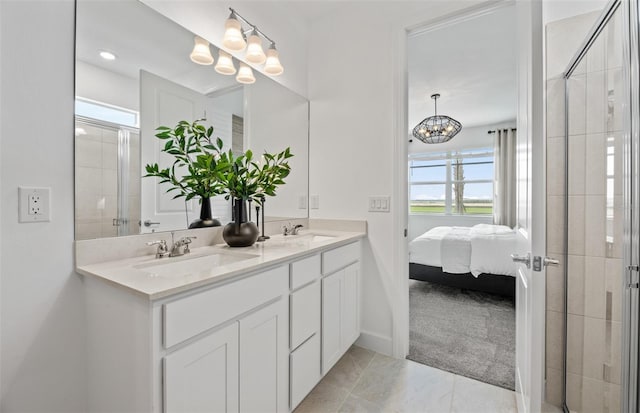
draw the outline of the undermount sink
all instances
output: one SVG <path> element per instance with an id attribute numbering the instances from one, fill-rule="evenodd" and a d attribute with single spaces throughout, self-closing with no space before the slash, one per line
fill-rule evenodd
<path id="1" fill-rule="evenodd" d="M 335 236 L 329 235 L 325 235 L 309 233 L 307 234 L 303 234 L 291 236 L 290 235 L 291 239 L 295 239 L 297 238 L 301 240 L 308 241 L 312 243 L 316 242 L 320 242 L 329 241 L 335 239 Z"/>
<path id="2" fill-rule="evenodd" d="M 237 253 L 215 253 L 201 256 L 187 256 L 176 258 L 168 258 L 142 264 L 134 265 L 133 267 L 150 275 L 158 277 L 180 276 L 209 270 L 213 268 L 257 257 L 257 255 Z"/>

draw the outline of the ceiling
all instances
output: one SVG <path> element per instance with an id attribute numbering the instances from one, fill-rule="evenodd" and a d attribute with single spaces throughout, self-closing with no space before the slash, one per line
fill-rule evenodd
<path id="1" fill-rule="evenodd" d="M 409 126 L 410 130 L 418 123 L 435 112 L 431 94 L 440 93 L 441 97 L 438 101 L 438 113 L 450 116 L 461 122 L 464 127 L 498 124 L 515 120 L 517 107 L 517 63 L 515 6 L 501 7 L 494 12 L 431 31 L 425 31 L 410 36 L 408 41 L 409 105 Z"/>
<path id="2" fill-rule="evenodd" d="M 194 42 L 194 35 L 189 31 L 137 1 L 80 1 L 77 6 L 76 59 L 131 78 L 138 79 L 140 68 L 205 94 L 214 91 L 237 85 L 234 76 L 223 76 L 214 71 L 213 66 L 204 66 L 193 63 L 189 58 Z M 112 61 L 106 61 L 99 56 L 99 50 L 106 50 L 116 54 L 118 59 Z M 217 59 L 217 50 L 212 45 L 212 52 Z"/>

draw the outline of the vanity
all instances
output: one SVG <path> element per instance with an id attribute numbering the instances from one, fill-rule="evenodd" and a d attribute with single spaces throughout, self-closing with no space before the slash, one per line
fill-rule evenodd
<path id="1" fill-rule="evenodd" d="M 278 234 L 266 242 L 245 248 L 230 248 L 223 244 L 194 248 L 183 257 L 157 259 L 152 255 L 78 266 L 77 271 L 85 276 L 88 331 L 88 375 L 90 411 L 166 412 L 289 412 L 295 408 L 356 340 L 360 331 L 360 269 L 362 232 L 325 231 L 286 237 Z"/>

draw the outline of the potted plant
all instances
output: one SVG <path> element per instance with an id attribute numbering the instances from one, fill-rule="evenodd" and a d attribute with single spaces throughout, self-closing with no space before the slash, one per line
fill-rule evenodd
<path id="1" fill-rule="evenodd" d="M 289 174 L 291 170 L 288 161 L 293 155 L 288 147 L 281 152 L 275 154 L 263 153 L 261 161 L 256 161 L 252 151 L 248 150 L 244 153 L 236 156 L 231 150 L 220 156 L 230 166 L 221 173 L 221 180 L 225 188 L 226 199 L 232 199 L 234 211 L 234 221 L 226 225 L 223 231 L 223 237 L 229 246 L 236 247 L 250 246 L 255 243 L 259 232 L 257 226 L 252 222 L 246 222 L 246 201 L 253 200 L 264 207 L 265 196 L 275 196 L 277 187 L 286 183 L 284 180 Z"/>
<path id="2" fill-rule="evenodd" d="M 198 197 L 201 205 L 200 218 L 190 223 L 189 228 L 220 226 L 220 222 L 212 217 L 210 198 L 225 193 L 226 188 L 222 180 L 223 174 L 230 168 L 226 154 L 221 154 L 223 143 L 218 137 L 214 145 L 212 141 L 213 127 L 207 128 L 201 124 L 201 120 L 197 120 L 192 123 L 180 120 L 174 129 L 164 126 L 158 127 L 156 137 L 164 141 L 164 147 L 160 150 L 176 158 L 170 167 L 161 169 L 157 163 L 146 165 L 146 177 L 160 177 L 160 184 L 168 183 L 172 186 L 166 192 L 176 192 L 174 199 L 184 197 L 186 201 Z"/>

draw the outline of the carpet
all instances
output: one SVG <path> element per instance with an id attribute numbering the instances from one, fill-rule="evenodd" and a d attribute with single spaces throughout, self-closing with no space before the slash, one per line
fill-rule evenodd
<path id="1" fill-rule="evenodd" d="M 408 359 L 433 367 L 511 390 L 515 389 L 515 302 L 511 299 L 487 293 L 464 290 L 416 280 L 410 280 L 410 346 Z"/>

